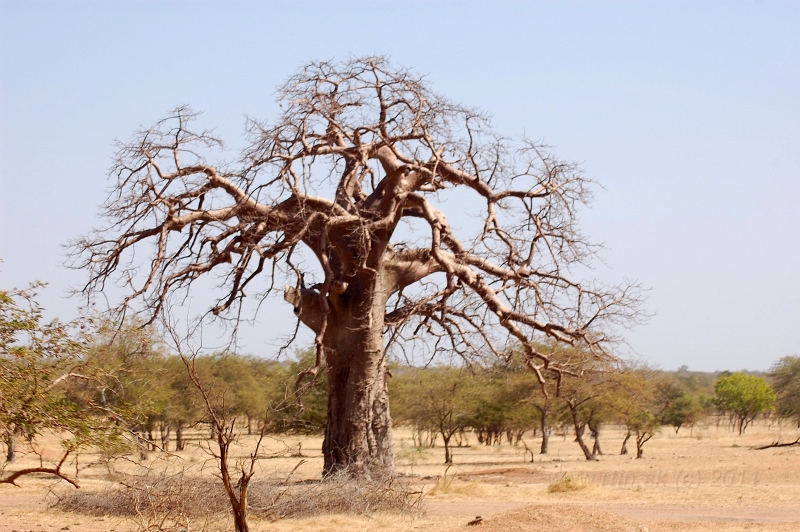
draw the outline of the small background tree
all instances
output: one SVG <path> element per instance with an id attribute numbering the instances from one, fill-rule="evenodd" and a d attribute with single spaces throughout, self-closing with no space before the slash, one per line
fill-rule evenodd
<path id="1" fill-rule="evenodd" d="M 78 487 L 77 474 L 68 474 L 64 468 L 83 449 L 90 447 L 101 450 L 120 450 L 125 444 L 120 431 L 102 405 L 92 402 L 81 404 L 71 399 L 67 393 L 68 383 L 77 380 L 87 381 L 93 378 L 86 363 L 86 329 L 90 322 L 84 321 L 65 323 L 57 320 L 47 323 L 43 322 L 43 310 L 36 301 L 37 291 L 44 284 L 36 283 L 25 290 L 0 291 L 0 429 L 6 448 L 5 460 L 0 467 L 0 483 L 16 484 L 18 479 L 28 474 L 47 474 L 56 476 Z M 38 443 L 39 437 L 48 431 L 58 437 L 61 448 L 60 458 L 53 461 L 46 460 Z M 39 466 L 15 470 L 8 469 L 16 459 L 23 441 L 26 452 L 38 454 Z"/>
<path id="2" fill-rule="evenodd" d="M 729 413 L 733 416 L 739 434 L 743 434 L 747 426 L 760 414 L 765 412 L 773 407 L 776 396 L 774 391 L 764 378 L 739 372 L 720 377 L 714 384 L 715 396 L 715 403 L 721 411 Z"/>
<path id="3" fill-rule="evenodd" d="M 405 368 L 397 372 L 397 377 L 391 380 L 391 393 L 396 399 L 396 422 L 410 425 L 417 434 L 431 433 L 434 442 L 437 436 L 441 436 L 445 453 L 444 460 L 447 465 L 453 462 L 451 446 L 453 437 L 467 427 L 470 416 L 474 410 L 475 398 L 472 394 L 476 391 L 472 381 L 474 376 L 462 369 L 449 367 L 425 368 Z M 422 443 L 421 437 L 418 443 Z"/>
<path id="4" fill-rule="evenodd" d="M 672 400 L 660 416 L 661 422 L 665 425 L 672 426 L 677 434 L 682 426 L 692 426 L 706 416 L 705 408 L 700 397 L 682 390 L 680 390 Z"/>
<path id="5" fill-rule="evenodd" d="M 609 373 L 598 370 L 590 371 L 577 378 L 564 378 L 560 386 L 559 395 L 562 407 L 559 411 L 561 422 L 572 426 L 576 442 L 581 449 L 586 460 L 595 460 L 597 447 L 591 449 L 586 442 L 586 437 L 591 435 L 591 426 L 597 427 L 601 422 L 606 420 L 608 405 L 606 401 L 609 389 L 607 388 Z M 588 435 L 586 429 L 590 430 Z"/>
<path id="6" fill-rule="evenodd" d="M 769 375 L 774 389 L 776 393 L 776 400 L 775 404 L 777 414 L 788 419 L 793 419 L 799 429 L 800 427 L 800 356 L 791 356 L 782 358 L 772 366 Z"/>
<path id="7" fill-rule="evenodd" d="M 627 454 L 627 442 L 633 436 L 636 446 L 636 459 L 643 458 L 644 446 L 658 431 L 662 424 L 661 414 L 670 403 L 673 393 L 668 381 L 658 378 L 657 372 L 645 367 L 624 368 L 613 376 L 612 380 L 613 384 L 609 387 L 611 395 L 611 400 L 619 414 L 620 420 L 627 430 L 620 453 Z"/>

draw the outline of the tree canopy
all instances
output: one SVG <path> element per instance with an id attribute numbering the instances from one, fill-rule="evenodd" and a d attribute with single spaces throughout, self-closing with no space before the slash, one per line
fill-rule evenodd
<path id="1" fill-rule="evenodd" d="M 774 364 L 770 371 L 770 375 L 774 389 L 776 393 L 776 408 L 779 415 L 789 418 L 793 418 L 800 428 L 800 356 L 788 356 L 782 358 Z"/>
<path id="2" fill-rule="evenodd" d="M 0 467 L 0 483 L 16 484 L 19 478 L 29 474 L 43 473 L 62 478 L 77 487 L 77 479 L 64 472 L 64 466 L 83 448 L 118 449 L 123 448 L 122 433 L 104 412 L 103 406 L 91 401 L 81 404 L 68 395 L 68 385 L 75 380 L 85 381 L 94 378 L 86 369 L 87 321 L 66 323 L 56 320 L 44 322 L 43 310 L 37 301 L 37 292 L 44 284 L 35 282 L 27 289 L 0 290 L 0 432 L 7 449 L 6 460 Z M 36 445 L 37 437 L 46 432 L 57 434 L 62 448 L 60 458 L 50 465 Z M 23 436 L 28 443 L 28 450 L 39 455 L 40 466 L 9 471 L 8 466 L 16 459 L 17 443 Z"/>
<path id="3" fill-rule="evenodd" d="M 717 405 L 720 410 L 731 413 L 736 417 L 739 434 L 743 433 L 748 425 L 754 420 L 757 415 L 771 408 L 775 400 L 775 392 L 764 378 L 740 372 L 736 372 L 728 375 L 723 375 L 716 381 L 714 387 Z"/>
<path id="4" fill-rule="evenodd" d="M 580 345 L 602 357 L 613 324 L 629 325 L 639 319 L 639 290 L 632 284 L 611 285 L 571 278 L 578 267 L 590 265 L 597 249 L 580 230 L 577 219 L 580 206 L 590 200 L 592 183 L 577 165 L 557 158 L 546 146 L 528 139 L 512 140 L 493 131 L 488 116 L 474 108 L 459 105 L 433 92 L 424 78 L 377 56 L 337 62 L 312 62 L 298 72 L 277 91 L 282 113 L 273 124 L 250 119 L 247 128 L 248 144 L 234 160 L 209 160 L 223 141 L 195 126 L 196 113 L 184 106 L 120 146 L 112 175 L 116 181 L 104 210 L 106 226 L 74 244 L 75 265 L 90 272 L 84 291 L 93 295 L 115 281 L 125 288 L 123 307 L 136 301 L 151 320 L 203 278 L 212 277 L 219 287 L 207 315 L 239 320 L 246 297 L 261 303 L 281 285 L 299 320 L 315 333 L 317 360 L 303 375 L 315 375 L 325 363 L 328 368 L 328 427 L 325 440 L 326 472 L 347 464 L 393 464 L 384 351 L 390 345 L 419 347 L 467 356 L 480 351 L 501 355 L 511 338 L 523 348 L 528 366 L 544 381 L 543 372 L 581 372 L 575 365 L 557 363 L 535 347 L 543 336 L 568 345 Z M 464 219 L 477 215 L 480 221 L 461 227 Z M 445 205 L 448 196 L 459 201 Z"/>

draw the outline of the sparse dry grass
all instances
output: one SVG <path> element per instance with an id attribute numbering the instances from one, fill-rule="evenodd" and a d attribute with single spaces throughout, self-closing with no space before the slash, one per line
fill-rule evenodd
<path id="1" fill-rule="evenodd" d="M 550 493 L 555 493 L 572 492 L 584 490 L 590 487 L 591 484 L 585 478 L 578 476 L 573 476 L 568 473 L 565 473 L 559 478 L 548 485 L 547 490 Z"/>
<path id="2" fill-rule="evenodd" d="M 221 481 L 209 475 L 201 475 L 186 469 L 170 472 L 168 467 L 149 467 L 139 475 L 122 474 L 106 484 L 102 491 L 71 491 L 54 494 L 51 507 L 62 511 L 89 515 L 127 518 L 136 530 L 166 532 L 185 530 L 205 530 L 210 522 L 217 520 L 230 510 L 229 503 Z M 412 515 L 421 512 L 422 491 L 413 489 L 408 481 L 395 475 L 373 473 L 370 477 L 354 480 L 349 471 L 343 470 L 323 481 L 315 480 L 292 482 L 274 479 L 259 479 L 250 484 L 248 493 L 249 515 L 256 519 L 275 521 L 280 519 L 352 514 L 368 516 L 377 512 Z"/>
<path id="3" fill-rule="evenodd" d="M 514 524 L 546 514 L 549 527 L 563 514 L 566 524 L 578 506 L 584 509 L 575 530 L 602 531 L 609 521 L 598 517 L 601 510 L 655 530 L 734 530 L 742 520 L 753 521 L 752 530 L 791 530 L 800 522 L 800 447 L 754 450 L 750 448 L 777 440 L 796 439 L 796 428 L 761 422 L 741 436 L 713 424 L 690 432 L 684 429 L 677 435 L 666 429 L 646 445 L 644 460 L 618 455 L 622 432 L 611 426 L 600 433 L 605 454 L 597 462 L 586 462 L 570 436 L 552 438 L 550 455 L 536 455 L 534 464 L 521 446 L 478 446 L 472 436 L 469 447 L 454 448 L 454 464 L 445 475 L 442 447 L 399 452 L 399 472 L 415 475 L 405 478 L 412 492 L 424 490 L 428 513 L 404 515 L 403 510 L 381 509 L 356 493 L 347 492 L 346 482 L 327 493 L 318 493 L 317 503 L 299 503 L 305 495 L 324 488 L 318 477 L 322 466 L 321 438 L 292 437 L 270 442 L 268 452 L 302 444 L 304 462 L 284 488 L 296 491 L 286 499 L 288 507 L 280 521 L 256 508 L 258 493 L 271 493 L 268 479 L 286 479 L 300 457 L 289 457 L 262 461 L 254 482 L 265 484 L 253 492 L 252 529 L 258 531 L 375 530 L 443 532 L 462 528 L 474 515 L 484 515 L 488 526 L 501 527 L 504 518 L 496 513 L 531 504 L 546 510 L 512 512 Z M 53 482 L 44 478 L 24 479 L 22 488 L 0 487 L 0 530 L 35 530 L 34 524 L 43 524 L 55 530 L 68 526 L 71 532 L 125 531 L 138 529 L 129 517 L 114 517 L 99 508 L 93 515 L 41 507 L 41 496 Z M 171 475 L 182 469 L 214 487 L 213 465 L 194 442 L 172 462 Z M 82 456 L 80 468 L 81 492 L 93 493 L 101 501 L 109 488 L 107 469 L 89 466 L 91 456 Z M 146 463 L 120 462 L 115 465 L 118 478 L 141 476 L 145 467 L 162 467 L 154 452 Z M 194 514 L 191 531 L 230 529 L 230 519 L 223 511 L 204 524 L 204 513 Z M 547 491 L 566 474 L 589 483 L 591 488 L 575 491 Z M 410 449 L 410 435 L 401 429 L 396 432 L 397 450 Z M 342 499 L 363 501 L 348 510 L 338 506 Z M 235 452 L 244 457 L 250 443 L 246 437 Z M 58 494 L 79 493 L 55 483 Z M 215 503 L 205 498 L 201 508 L 211 508 Z M 524 437 L 529 446 L 535 441 L 530 434 Z M 28 458 L 23 458 L 17 467 L 24 467 Z M 726 514 L 740 521 L 725 521 Z M 530 530 L 538 530 L 531 520 Z M 775 522 L 794 520 L 794 524 Z"/>
<path id="4" fill-rule="evenodd" d="M 436 480 L 435 485 L 424 493 L 428 497 L 446 498 L 447 499 L 468 497 L 473 498 L 481 498 L 491 487 L 480 482 L 470 481 L 465 482 L 457 479 L 443 477 Z"/>

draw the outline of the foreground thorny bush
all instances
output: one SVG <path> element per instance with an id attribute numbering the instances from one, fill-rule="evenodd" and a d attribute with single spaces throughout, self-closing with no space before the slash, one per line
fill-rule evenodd
<path id="1" fill-rule="evenodd" d="M 170 474 L 151 470 L 141 475 L 126 475 L 109 484 L 104 491 L 76 491 L 54 496 L 52 506 L 61 510 L 96 515 L 127 517 L 135 521 L 141 530 L 179 530 L 193 524 L 193 529 L 204 528 L 212 516 L 229 511 L 230 506 L 220 480 L 200 477 L 184 471 Z M 406 480 L 390 474 L 372 474 L 369 478 L 355 477 L 344 470 L 322 481 L 287 482 L 274 479 L 252 481 L 249 492 L 249 514 L 254 517 L 272 520 L 330 514 L 367 514 L 375 512 L 415 512 L 421 510 L 421 492 L 413 490 Z"/>
<path id="2" fill-rule="evenodd" d="M 391 474 L 381 474 L 373 472 L 370 477 L 352 476 L 348 470 L 343 469 L 321 482 L 316 481 L 289 485 L 283 485 L 279 482 L 262 482 L 254 484 L 251 493 L 251 510 L 253 514 L 271 519 L 279 519 L 289 517 L 305 517 L 324 514 L 334 514 L 351 513 L 365 514 L 387 511 L 408 512 L 419 511 L 421 507 L 421 491 L 414 491 L 406 480 Z"/>
<path id="3" fill-rule="evenodd" d="M 177 473 L 149 471 L 139 475 L 115 475 L 115 481 L 107 483 L 102 491 L 73 491 L 55 495 L 51 505 L 59 510 L 102 516 L 115 516 L 127 518 L 135 523 L 135 529 L 145 531 L 156 531 L 205 530 L 211 516 L 225 511 L 229 508 L 221 482 L 215 479 L 192 476 L 182 471 Z"/>

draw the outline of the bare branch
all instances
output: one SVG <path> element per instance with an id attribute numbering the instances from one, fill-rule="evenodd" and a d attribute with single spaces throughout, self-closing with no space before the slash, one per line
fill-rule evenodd
<path id="1" fill-rule="evenodd" d="M 340 63 L 314 62 L 299 71 L 278 91 L 282 113 L 272 125 L 249 121 L 247 148 L 229 164 L 209 162 L 222 145 L 211 133 L 193 131 L 196 115 L 184 106 L 121 146 L 112 175 L 118 182 L 105 205 L 106 227 L 73 244 L 73 266 L 90 271 L 82 291 L 90 297 L 114 282 L 126 290 L 121 308 L 132 306 L 151 319 L 167 306 L 189 296 L 199 279 L 214 278 L 216 301 L 209 305 L 209 315 L 237 323 L 248 299 L 259 305 L 279 286 L 301 322 L 315 333 L 316 361 L 297 380 L 315 375 L 324 364 L 364 398 L 348 395 L 362 410 L 364 428 L 370 426 L 369 403 L 388 419 L 382 388 L 386 341 L 398 345 L 422 342 L 433 356 L 444 350 L 465 358 L 485 351 L 501 355 L 510 341 L 523 346 L 530 368 L 543 381 L 543 372 L 580 373 L 572 366 L 553 362 L 536 348 L 542 337 L 586 349 L 603 358 L 614 340 L 613 327 L 629 327 L 641 320 L 641 290 L 635 282 L 615 286 L 571 277 L 591 266 L 599 249 L 580 232 L 578 210 L 592 199 L 592 184 L 576 164 L 559 160 L 546 146 L 528 139 L 512 140 L 494 133 L 486 115 L 431 92 L 423 78 L 380 57 L 364 57 Z M 478 217 L 478 222 L 455 230 L 449 220 Z M 385 438 L 390 424 L 375 423 L 376 439 Z M 459 199 L 449 205 L 441 201 L 450 195 Z M 343 449 L 330 447 L 331 457 Z"/>

